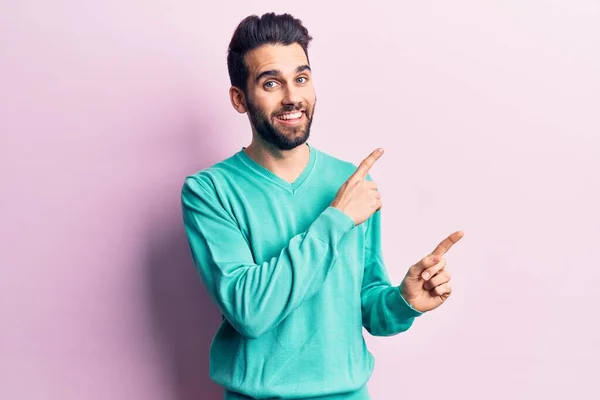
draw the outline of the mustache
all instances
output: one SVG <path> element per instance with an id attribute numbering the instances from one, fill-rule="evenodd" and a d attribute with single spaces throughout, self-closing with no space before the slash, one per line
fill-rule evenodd
<path id="1" fill-rule="evenodd" d="M 309 109 L 306 107 L 301 104 L 303 103 L 298 103 L 300 104 L 292 105 L 294 104 L 287 105 L 276 111 L 272 113 L 273 117 L 281 114 L 286 113 L 297 111 L 306 111 L 308 115 L 308 113 Z"/>

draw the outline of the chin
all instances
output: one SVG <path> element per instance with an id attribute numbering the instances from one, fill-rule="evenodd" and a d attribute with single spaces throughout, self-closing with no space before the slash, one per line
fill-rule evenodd
<path id="1" fill-rule="evenodd" d="M 304 145 L 307 141 L 309 137 L 309 135 L 302 134 L 302 136 L 295 139 L 289 140 L 288 141 L 289 137 L 285 137 L 280 140 L 277 141 L 277 143 L 273 143 L 275 146 L 281 150 L 292 150 L 300 146 Z"/>

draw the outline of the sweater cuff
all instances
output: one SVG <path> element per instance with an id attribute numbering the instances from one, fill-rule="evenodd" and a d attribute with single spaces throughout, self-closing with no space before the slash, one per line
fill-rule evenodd
<path id="1" fill-rule="evenodd" d="M 401 287 L 397 286 L 391 295 L 387 297 L 388 306 L 393 312 L 396 316 L 400 317 L 405 316 L 407 319 L 421 316 L 423 313 L 417 310 L 410 305 L 404 298 L 401 294 L 400 288 Z"/>
<path id="2" fill-rule="evenodd" d="M 325 209 L 313 223 L 311 229 L 317 238 L 326 243 L 333 246 L 337 245 L 338 243 L 344 235 L 355 227 L 354 222 L 351 217 L 335 207 L 330 206 Z"/>

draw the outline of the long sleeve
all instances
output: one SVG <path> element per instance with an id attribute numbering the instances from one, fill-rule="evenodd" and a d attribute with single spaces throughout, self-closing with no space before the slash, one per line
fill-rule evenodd
<path id="1" fill-rule="evenodd" d="M 248 338 L 256 338 L 275 327 L 294 310 L 320 290 L 328 273 L 337 260 L 337 246 L 342 237 L 354 227 L 352 219 L 336 208 L 328 207 L 322 212 L 306 231 L 293 237 L 277 256 L 261 263 L 255 263 L 251 250 L 236 222 L 222 206 L 212 191 L 199 179 L 187 177 L 182 189 L 182 209 L 184 225 L 195 265 L 212 298 L 216 302 L 224 316 L 239 333 Z"/>
<path id="2" fill-rule="evenodd" d="M 362 315 L 363 325 L 373 336 L 390 336 L 408 330 L 414 321 L 415 317 L 420 316 L 422 313 L 412 308 L 401 295 L 399 287 L 391 285 L 383 260 L 381 248 L 381 214 L 378 210 L 367 222 L 365 246 L 365 264 L 361 295 Z"/>

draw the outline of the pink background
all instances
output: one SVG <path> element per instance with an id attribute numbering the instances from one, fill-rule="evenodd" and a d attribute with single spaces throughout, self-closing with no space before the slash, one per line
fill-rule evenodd
<path id="1" fill-rule="evenodd" d="M 384 252 L 393 283 L 399 283 L 407 269 L 453 230 L 464 230 L 465 238 L 446 257 L 454 275 L 454 295 L 445 306 L 419 319 L 409 332 L 390 338 L 366 337 L 378 364 L 369 386 L 374 399 L 560 399 L 595 396 L 599 357 L 600 235 L 600 9 L 598 1 L 435 1 L 365 2 L 359 6 L 310 0 L 284 7 L 282 1 L 227 1 L 204 6 L 200 1 L 1 1 L 0 5 L 0 237 L 0 399 L 115 400 L 219 399 L 221 391 L 207 379 L 207 348 L 220 319 L 194 272 L 181 224 L 178 193 L 185 176 L 222 159 L 250 142 L 248 119 L 232 110 L 227 94 L 226 47 L 237 22 L 250 13 L 289 11 L 304 21 L 315 39 L 310 51 L 319 102 L 310 143 L 341 158 L 357 162 L 379 145 L 388 151 L 372 171 L 384 195 Z"/>

